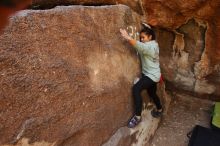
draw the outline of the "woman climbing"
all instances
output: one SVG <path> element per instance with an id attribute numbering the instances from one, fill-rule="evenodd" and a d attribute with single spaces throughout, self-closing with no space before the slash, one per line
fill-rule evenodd
<path id="1" fill-rule="evenodd" d="M 123 38 L 125 38 L 128 42 L 130 44 L 136 49 L 140 56 L 142 68 L 142 76 L 139 81 L 135 83 L 132 90 L 134 99 L 135 111 L 135 113 L 133 117 L 129 120 L 128 125 L 129 128 L 132 128 L 139 124 L 141 120 L 142 104 L 142 99 L 141 94 L 142 90 L 146 89 L 149 95 L 153 100 L 156 106 L 156 109 L 151 110 L 151 115 L 156 118 L 160 117 L 161 116 L 163 111 L 161 103 L 159 98 L 156 93 L 157 87 L 157 83 L 159 82 L 161 75 L 159 61 L 159 46 L 155 39 L 155 33 L 151 27 L 150 25 L 143 23 L 144 28 L 140 31 L 140 41 L 137 41 L 128 35 L 127 31 L 123 29 L 120 29 L 121 34 Z"/>

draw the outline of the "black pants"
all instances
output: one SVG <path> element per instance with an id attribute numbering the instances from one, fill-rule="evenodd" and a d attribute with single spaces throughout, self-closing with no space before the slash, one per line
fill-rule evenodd
<path id="1" fill-rule="evenodd" d="M 157 108 L 157 109 L 161 109 L 162 108 L 159 97 L 158 97 L 156 93 L 157 87 L 157 83 L 153 81 L 153 80 L 146 76 L 142 75 L 141 79 L 133 86 L 133 93 L 135 108 L 135 115 L 140 116 L 141 116 L 142 108 L 142 101 L 143 103 L 141 95 L 142 90 L 146 89 L 150 98 L 152 98 Z"/>

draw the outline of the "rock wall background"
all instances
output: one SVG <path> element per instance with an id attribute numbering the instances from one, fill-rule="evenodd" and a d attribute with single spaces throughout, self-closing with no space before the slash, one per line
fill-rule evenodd
<path id="1" fill-rule="evenodd" d="M 184 0 L 176 1 L 169 1 L 160 0 L 158 1 L 150 0 L 143 1 L 147 19 L 150 23 L 153 19 L 153 23 L 159 28 L 163 28 L 158 31 L 158 37 L 161 48 L 161 59 L 164 77 L 167 79 L 167 88 L 172 91 L 176 90 L 189 93 L 202 98 L 208 98 L 214 100 L 220 100 L 219 86 L 220 80 L 220 72 L 219 68 L 220 64 L 220 49 L 218 41 L 219 41 L 220 27 L 219 14 L 220 2 L 217 0 L 196 0 L 189 2 Z"/>

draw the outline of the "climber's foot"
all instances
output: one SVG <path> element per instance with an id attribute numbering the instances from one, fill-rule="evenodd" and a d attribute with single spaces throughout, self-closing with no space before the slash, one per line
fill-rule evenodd
<path id="1" fill-rule="evenodd" d="M 160 110 L 156 109 L 154 109 L 151 111 L 151 115 L 155 118 L 158 118 L 162 116 L 163 110 L 164 109 L 158 109 Z"/>
<path id="2" fill-rule="evenodd" d="M 128 128 L 133 128 L 138 125 L 141 121 L 141 116 L 137 116 L 135 115 L 129 120 L 128 124 Z"/>

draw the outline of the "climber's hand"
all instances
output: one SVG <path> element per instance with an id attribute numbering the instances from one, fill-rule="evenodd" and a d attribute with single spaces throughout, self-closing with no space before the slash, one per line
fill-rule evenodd
<path id="1" fill-rule="evenodd" d="M 131 40 L 132 39 L 129 35 L 125 29 L 120 29 L 121 36 L 127 40 Z"/>

